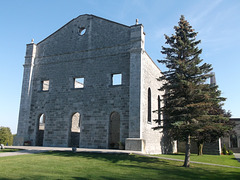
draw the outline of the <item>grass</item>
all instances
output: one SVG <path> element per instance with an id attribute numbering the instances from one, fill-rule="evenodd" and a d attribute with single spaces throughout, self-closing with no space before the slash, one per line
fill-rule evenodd
<path id="1" fill-rule="evenodd" d="M 216 164 L 232 166 L 240 167 L 240 163 L 235 159 L 234 155 L 205 155 L 199 156 L 196 154 L 191 154 L 190 159 L 190 161 L 204 162 L 207 163 Z M 179 153 L 177 154 L 162 155 L 158 155 L 156 156 L 163 157 L 178 159 L 184 160 L 185 156 L 185 154 L 183 153 Z"/>
<path id="2" fill-rule="evenodd" d="M 9 179 L 106 179 L 110 180 L 117 179 L 182 179 L 229 179 L 240 179 L 240 169 L 228 168 L 195 164 L 191 164 L 191 168 L 186 168 L 182 167 L 182 162 L 171 161 L 134 155 L 120 154 L 108 154 L 86 153 L 58 152 L 49 152 L 45 153 L 6 157 L 0 157 L 0 179 L 6 180 Z"/>
<path id="3" fill-rule="evenodd" d="M 20 149 L 0 149 L 0 153 L 9 152 L 14 152 L 22 150 Z"/>

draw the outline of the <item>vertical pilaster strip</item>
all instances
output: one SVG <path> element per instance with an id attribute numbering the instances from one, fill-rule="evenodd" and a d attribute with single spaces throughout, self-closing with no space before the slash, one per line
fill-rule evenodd
<path id="1" fill-rule="evenodd" d="M 17 136 L 15 141 L 14 139 L 14 144 L 17 145 L 23 145 L 23 143 L 25 140 L 29 140 L 28 133 L 28 127 L 30 111 L 30 107 L 32 91 L 32 86 L 33 78 L 32 80 L 33 75 L 34 59 L 35 61 L 36 49 L 37 45 L 32 42 L 31 44 L 27 44 L 26 50 L 25 63 L 23 66 L 24 66 L 23 78 L 22 87 L 21 97 L 19 115 L 19 119 L 18 123 Z"/>
<path id="2" fill-rule="evenodd" d="M 130 60 L 130 89 L 129 94 L 130 92 L 129 99 L 129 138 L 141 138 L 141 81 L 142 57 L 142 53 L 144 50 L 144 42 L 145 36 L 143 32 L 143 26 L 141 24 L 137 25 L 131 26 L 131 33 L 130 37 L 131 39 Z"/>

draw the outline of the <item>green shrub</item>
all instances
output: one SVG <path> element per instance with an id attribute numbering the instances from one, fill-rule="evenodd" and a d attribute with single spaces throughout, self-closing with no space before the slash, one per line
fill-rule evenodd
<path id="1" fill-rule="evenodd" d="M 232 150 L 229 150 L 228 155 L 233 155 L 233 154 Z"/>
<path id="2" fill-rule="evenodd" d="M 222 149 L 222 153 L 225 155 L 227 155 L 227 150 L 225 144 L 224 144 Z"/>

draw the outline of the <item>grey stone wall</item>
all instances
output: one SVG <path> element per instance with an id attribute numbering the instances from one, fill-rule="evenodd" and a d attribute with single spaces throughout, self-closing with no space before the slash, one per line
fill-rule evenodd
<path id="1" fill-rule="evenodd" d="M 128 120 L 128 86 L 129 82 L 128 78 L 129 74 L 129 68 L 128 53 L 119 55 L 104 57 L 93 59 L 81 59 L 71 62 L 67 62 L 52 64 L 40 65 L 35 65 L 36 70 L 35 77 L 31 111 L 31 118 L 36 117 L 41 113 L 46 112 L 46 125 L 44 137 L 46 146 L 64 146 L 67 142 L 67 136 L 69 129 L 69 123 L 71 119 L 71 114 L 78 111 L 82 116 L 80 147 L 91 147 L 98 148 L 93 144 L 100 144 L 99 146 L 106 148 L 107 139 L 103 139 L 108 135 L 108 123 L 111 112 L 116 111 L 122 114 L 121 122 L 123 127 L 122 134 L 128 137 L 128 122 L 124 122 Z M 123 74 L 123 86 L 111 86 L 111 74 L 120 72 Z M 73 89 L 71 79 L 82 76 L 85 80 L 84 89 Z M 42 92 L 38 90 L 39 82 L 44 79 L 50 79 L 50 88 L 48 92 Z M 54 143 L 59 138 L 59 145 Z M 35 127 L 34 123 L 32 127 Z"/>
<path id="2" fill-rule="evenodd" d="M 33 73 L 31 78 L 33 83 L 29 120 L 25 120 L 26 127 L 19 127 L 19 131 L 25 131 L 31 141 L 36 145 L 40 114 L 44 113 L 46 117 L 43 146 L 67 146 L 68 144 L 71 128 L 71 117 L 73 113 L 78 112 L 81 114 L 81 124 L 80 147 L 104 148 L 108 147 L 109 120 L 111 112 L 117 111 L 120 115 L 120 139 L 124 142 L 129 135 L 129 97 L 130 55 L 129 50 L 131 46 L 130 35 L 131 28 L 130 27 L 108 21 L 89 15 L 83 15 L 73 20 L 41 42 L 37 44 L 37 51 L 34 64 Z M 122 85 L 116 86 L 112 86 L 112 74 L 122 73 Z M 74 89 L 73 82 L 75 77 L 84 77 L 84 88 Z M 49 91 L 41 91 L 41 82 L 45 80 L 49 80 Z M 82 27 L 86 28 L 85 34 L 81 36 L 78 31 Z M 27 92 L 24 88 L 23 92 Z"/>

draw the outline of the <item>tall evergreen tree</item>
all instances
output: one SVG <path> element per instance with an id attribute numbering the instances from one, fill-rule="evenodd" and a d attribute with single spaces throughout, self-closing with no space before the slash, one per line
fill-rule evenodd
<path id="1" fill-rule="evenodd" d="M 203 51 L 197 47 L 201 41 L 196 39 L 197 34 L 189 23 L 185 20 L 184 16 L 181 16 L 178 26 L 174 26 L 175 32 L 171 37 L 165 35 L 166 43 L 169 47 L 162 47 L 162 53 L 166 56 L 164 60 L 159 60 L 160 63 L 165 64 L 168 70 L 162 73 L 165 75 L 158 79 L 166 83 L 159 89 L 165 91 L 164 99 L 165 103 L 164 107 L 160 110 L 163 112 L 165 121 L 164 126 L 164 131 L 165 129 L 172 138 L 179 140 L 184 140 L 186 143 L 185 159 L 184 166 L 189 168 L 190 162 L 190 153 L 191 137 L 197 136 L 196 132 L 201 131 L 202 126 L 213 117 L 208 113 L 214 103 L 218 103 L 224 99 L 219 98 L 219 96 L 214 94 L 216 89 L 216 88 L 205 82 L 210 77 L 211 65 L 206 63 L 202 63 L 203 60 L 199 57 L 202 52 Z"/>

